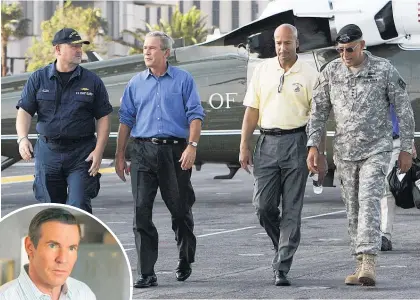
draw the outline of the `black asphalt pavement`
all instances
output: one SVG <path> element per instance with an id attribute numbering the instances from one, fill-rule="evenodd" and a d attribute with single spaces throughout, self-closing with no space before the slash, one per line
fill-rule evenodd
<path id="1" fill-rule="evenodd" d="M 197 253 L 191 277 L 184 282 L 176 281 L 174 272 L 177 262 L 177 249 L 168 211 L 159 193 L 154 206 L 153 219 L 159 233 L 159 257 L 155 268 L 159 286 L 145 289 L 134 289 L 133 299 L 160 298 L 182 299 L 193 298 L 243 298 L 356 299 L 409 299 L 420 298 L 420 211 L 416 209 L 404 210 L 398 208 L 394 228 L 393 251 L 380 253 L 377 270 L 377 283 L 376 287 L 346 286 L 343 279 L 354 270 L 355 263 L 350 256 L 346 217 L 338 188 L 324 188 L 323 194 L 315 195 L 308 180 L 302 216 L 302 238 L 289 275 L 292 287 L 274 287 L 271 266 L 273 251 L 269 239 L 259 224 L 251 201 L 253 184 L 252 176 L 241 169 L 232 180 L 214 180 L 213 176 L 228 173 L 224 165 L 203 165 L 201 171 L 194 171 L 192 180 L 197 199 L 193 209 L 197 242 Z M 136 255 L 132 228 L 133 204 L 129 180 L 125 184 L 113 173 L 102 175 L 100 195 L 93 201 L 93 213 L 111 228 L 124 246 L 130 262 L 135 281 L 136 275 Z M 1 216 L 23 206 L 37 203 L 32 195 L 32 182 L 2 184 L 1 197 Z M 2 172 L 2 177 L 33 174 L 33 165 L 17 164 Z"/>

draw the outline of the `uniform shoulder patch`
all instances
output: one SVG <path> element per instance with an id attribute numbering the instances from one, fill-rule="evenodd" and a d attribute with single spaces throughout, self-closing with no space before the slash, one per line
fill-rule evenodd
<path id="1" fill-rule="evenodd" d="M 400 77 L 397 82 L 398 82 L 398 84 L 401 88 L 401 89 L 405 90 L 406 86 L 406 84 L 402 78 Z"/>

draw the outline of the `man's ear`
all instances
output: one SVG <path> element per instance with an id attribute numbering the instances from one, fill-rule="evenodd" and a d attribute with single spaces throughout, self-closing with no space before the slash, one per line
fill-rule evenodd
<path id="1" fill-rule="evenodd" d="M 296 39 L 296 49 L 300 48 L 299 47 L 299 41 L 300 40 Z"/>
<path id="2" fill-rule="evenodd" d="M 29 236 L 26 236 L 25 239 L 25 249 L 29 260 L 33 257 L 35 249 L 35 247 L 31 240 Z"/>
<path id="3" fill-rule="evenodd" d="M 170 55 L 170 49 L 166 49 L 165 52 L 165 56 L 167 59 Z"/>

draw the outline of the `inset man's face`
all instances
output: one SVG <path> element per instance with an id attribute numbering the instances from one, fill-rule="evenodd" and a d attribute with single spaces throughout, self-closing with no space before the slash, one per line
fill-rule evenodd
<path id="1" fill-rule="evenodd" d="M 363 49 L 365 45 L 365 43 L 362 39 L 362 41 L 356 41 L 349 43 L 343 44 L 339 43 L 336 47 L 344 64 L 348 67 L 352 67 L 357 66 L 363 62 Z"/>
<path id="2" fill-rule="evenodd" d="M 56 287 L 62 286 L 71 273 L 77 260 L 77 252 L 80 240 L 79 230 L 77 225 L 64 224 L 56 221 L 51 221 L 43 224 L 40 229 L 40 239 L 36 248 L 28 236 L 25 241 L 26 250 L 28 254 L 30 263 L 29 266 L 32 281 L 38 286 L 49 289 Z"/>
<path id="3" fill-rule="evenodd" d="M 169 50 L 162 50 L 162 46 L 161 39 L 158 37 L 146 37 L 145 42 L 144 40 L 143 51 L 144 59 L 145 63 L 148 68 L 160 68 L 165 66 L 166 64 L 166 60 L 169 55 Z"/>
<path id="4" fill-rule="evenodd" d="M 57 50 L 56 48 L 57 58 L 58 59 L 67 64 L 71 64 L 76 65 L 80 64 L 82 61 L 82 44 L 59 44 L 61 45 L 56 45 L 60 48 Z"/>

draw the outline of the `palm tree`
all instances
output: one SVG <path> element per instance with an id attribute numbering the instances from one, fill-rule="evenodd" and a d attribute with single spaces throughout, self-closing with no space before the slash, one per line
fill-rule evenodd
<path id="1" fill-rule="evenodd" d="M 2 72 L 1 76 L 6 76 L 7 72 L 7 47 L 9 39 L 12 36 L 20 39 L 28 35 L 29 22 L 32 20 L 27 19 L 23 19 L 23 13 L 20 4 L 16 3 L 9 4 L 1 3 L 1 32 L 2 54 Z"/>
<path id="2" fill-rule="evenodd" d="M 208 30 L 206 28 L 206 17 L 201 17 L 201 11 L 194 6 L 186 13 L 182 14 L 177 7 L 175 11 L 170 22 L 166 22 L 162 18 L 158 24 L 151 26 L 148 23 L 147 26 L 150 31 L 155 30 L 162 31 L 166 33 L 174 39 L 182 38 L 184 40 L 185 46 L 187 46 L 199 43 L 205 41 L 208 34 Z"/>
<path id="3" fill-rule="evenodd" d="M 118 40 L 112 39 L 112 41 L 131 47 L 129 54 L 133 54 L 142 53 L 143 42 L 147 32 L 156 30 L 165 32 L 175 40 L 179 39 L 183 39 L 184 43 L 184 47 L 205 41 L 209 30 L 206 27 L 206 17 L 201 17 L 201 12 L 194 5 L 189 11 L 183 14 L 180 12 L 178 6 L 173 14 L 170 22 L 166 22 L 165 20 L 161 19 L 158 24 L 153 25 L 146 23 L 147 30 L 137 28 L 133 31 L 127 30 L 121 32 L 130 35 L 134 38 L 135 43 L 131 43 L 121 40 L 123 39 Z"/>

